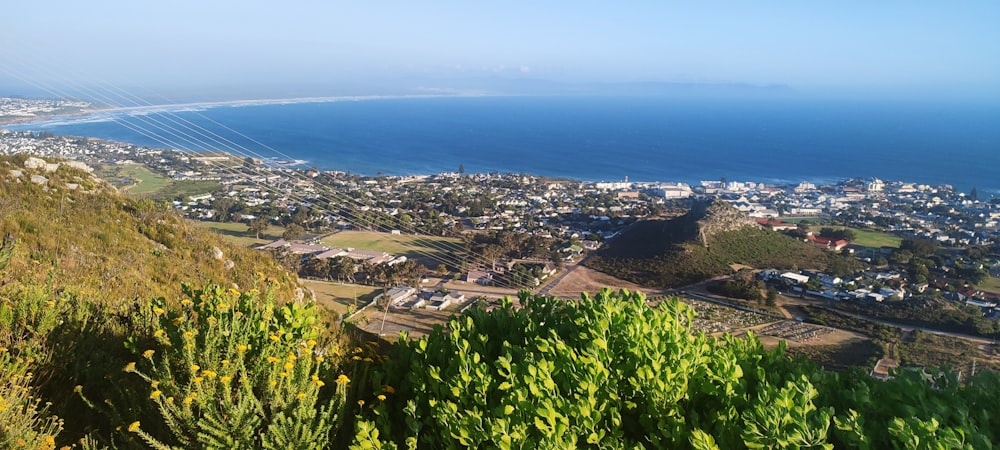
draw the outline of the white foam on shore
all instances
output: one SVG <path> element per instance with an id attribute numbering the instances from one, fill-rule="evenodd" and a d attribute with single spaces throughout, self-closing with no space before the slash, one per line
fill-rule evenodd
<path id="1" fill-rule="evenodd" d="M 455 93 L 449 94 L 380 95 L 366 96 L 337 96 L 239 100 L 162 104 L 143 106 L 113 107 L 90 110 L 70 116 L 53 116 L 42 118 L 36 121 L 27 121 L 16 124 L 18 129 L 23 129 L 27 126 L 36 126 L 48 127 L 82 123 L 106 122 L 111 121 L 120 116 L 144 116 L 152 114 L 170 114 L 184 112 L 202 112 L 212 108 L 225 107 L 246 107 L 276 105 L 285 105 L 309 103 L 325 103 L 351 101 L 362 101 L 396 99 L 417 99 L 438 98 L 483 97 L 488 95 L 481 93 Z"/>

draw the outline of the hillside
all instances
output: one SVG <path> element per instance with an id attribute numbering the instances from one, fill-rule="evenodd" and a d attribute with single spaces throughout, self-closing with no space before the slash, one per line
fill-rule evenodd
<path id="1" fill-rule="evenodd" d="M 107 183 L 93 176 L 86 165 L 19 156 L 0 159 L 0 256 L 0 424 L 0 448 L 50 448 L 51 443 L 67 444 L 89 435 L 99 447 L 123 442 L 112 433 L 127 417 L 155 415 L 155 410 L 142 411 L 128 406 L 137 396 L 144 397 L 149 393 L 121 370 L 150 344 L 163 310 L 175 307 L 192 294 L 184 292 L 184 282 L 196 289 L 213 284 L 229 288 L 270 293 L 279 305 L 301 296 L 297 280 L 264 254 L 228 245 L 217 235 L 185 221 L 164 205 L 124 197 Z M 57 441 L 48 440 L 58 433 Z"/>
<path id="2" fill-rule="evenodd" d="M 74 295 L 96 301 L 113 303 L 140 298 L 164 297 L 175 300 L 180 294 L 180 282 L 188 282 L 198 285 L 211 281 L 229 286 L 251 288 L 259 271 L 278 281 L 278 296 L 290 298 L 295 281 L 264 255 L 229 245 L 217 235 L 202 229 L 181 218 L 168 208 L 148 200 L 136 200 L 119 195 L 113 187 L 93 176 L 85 165 L 66 163 L 47 163 L 41 159 L 20 156 L 0 159 L 0 236 L 9 234 L 17 242 L 7 268 L 0 276 L 0 294 L 30 283 L 50 282 L 56 291 L 70 290 Z"/>
<path id="3" fill-rule="evenodd" d="M 587 266 L 645 286 L 660 288 L 678 287 L 732 272 L 731 265 L 740 264 L 754 267 L 788 269 L 795 267 L 822 270 L 851 271 L 857 263 L 779 233 L 760 228 L 748 217 L 721 200 L 716 200 L 712 203 L 695 205 L 686 215 L 670 220 L 653 220 L 639 222 L 586 261 Z"/>

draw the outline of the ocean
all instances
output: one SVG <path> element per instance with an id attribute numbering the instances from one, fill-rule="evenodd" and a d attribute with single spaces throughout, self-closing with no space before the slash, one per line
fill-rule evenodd
<path id="1" fill-rule="evenodd" d="M 270 104 L 185 106 L 156 111 L 120 111 L 19 126 L 12 128 L 45 130 L 64 135 L 88 136 L 158 147 L 196 151 L 221 150 L 279 160 L 304 160 L 307 167 L 363 174 L 412 175 L 459 171 L 460 165 L 467 172 L 510 172 L 593 181 L 668 181 L 694 183 L 704 180 L 754 181 L 772 183 L 831 183 L 850 178 L 877 178 L 935 185 L 950 184 L 961 190 L 1000 195 L 1000 105 L 981 103 L 940 103 L 781 99 L 681 99 L 662 97 L 439 97 L 435 98 L 385 98 L 345 101 Z M 214 134 L 191 131 L 195 126 L 209 130 Z"/>

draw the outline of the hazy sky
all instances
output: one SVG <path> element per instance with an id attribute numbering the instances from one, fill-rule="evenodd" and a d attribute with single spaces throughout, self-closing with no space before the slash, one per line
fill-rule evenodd
<path id="1" fill-rule="evenodd" d="M 969 89 L 1000 93 L 1000 1 L 685 1 L 424 1 L 90 0 L 7 1 L 0 13 L 0 86 L 15 86 L 27 79 L 61 82 L 90 79 L 176 88 L 230 83 L 244 85 L 329 84 L 421 77 L 443 80 L 500 75 L 561 81 L 691 81 L 784 84 L 799 88 Z"/>

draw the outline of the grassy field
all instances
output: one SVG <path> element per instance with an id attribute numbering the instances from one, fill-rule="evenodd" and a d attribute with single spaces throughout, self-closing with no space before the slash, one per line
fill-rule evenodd
<path id="1" fill-rule="evenodd" d="M 851 230 L 855 233 L 856 239 L 852 243 L 857 245 L 876 248 L 885 247 L 899 248 L 902 238 L 888 233 L 841 226 L 825 225 L 820 228 L 847 229 Z M 811 229 L 818 232 L 818 228 Z"/>
<path id="2" fill-rule="evenodd" d="M 977 289 L 988 292 L 995 293 L 1000 293 L 1000 278 L 987 277 L 984 281 L 976 286 Z"/>
<path id="3" fill-rule="evenodd" d="M 97 174 L 104 179 L 108 180 L 121 189 L 133 195 L 144 195 L 157 192 L 170 184 L 170 180 L 163 176 L 153 172 L 144 166 L 137 164 L 115 165 L 108 164 L 97 167 Z"/>
<path id="4" fill-rule="evenodd" d="M 339 315 L 346 313 L 351 305 L 355 306 L 359 308 L 368 303 L 377 295 L 382 291 L 379 288 L 367 286 L 310 280 L 302 280 L 303 284 L 314 292 L 316 296 L 317 303 Z"/>
<path id="5" fill-rule="evenodd" d="M 352 248 L 363 250 L 380 251 L 399 256 L 405 256 L 411 259 L 429 259 L 447 257 L 447 253 L 456 253 L 464 249 L 459 239 L 427 236 L 405 235 L 394 235 L 386 233 L 359 231 L 341 231 L 325 238 L 321 241 L 322 245 L 340 248 Z"/>
<path id="6" fill-rule="evenodd" d="M 151 198 L 159 200 L 167 200 L 184 199 L 185 197 L 213 192 L 219 190 L 222 186 L 216 181 L 195 181 L 181 180 L 179 181 L 172 181 L 167 185 L 156 191 L 145 195 Z"/>
<path id="7" fill-rule="evenodd" d="M 271 242 L 280 238 L 285 230 L 283 227 L 270 225 L 265 232 L 261 235 L 262 239 L 257 239 L 247 233 L 248 226 L 246 223 L 224 222 L 198 221 L 193 222 L 199 226 L 213 231 L 220 234 L 227 240 L 239 246 L 247 247 L 265 244 Z"/>
<path id="8" fill-rule="evenodd" d="M 141 195 L 154 193 L 159 191 L 170 184 L 170 180 L 162 176 L 151 171 L 144 166 L 136 164 L 118 166 L 121 177 L 127 177 L 136 180 L 136 184 L 126 188 L 127 192 L 136 195 Z"/>

